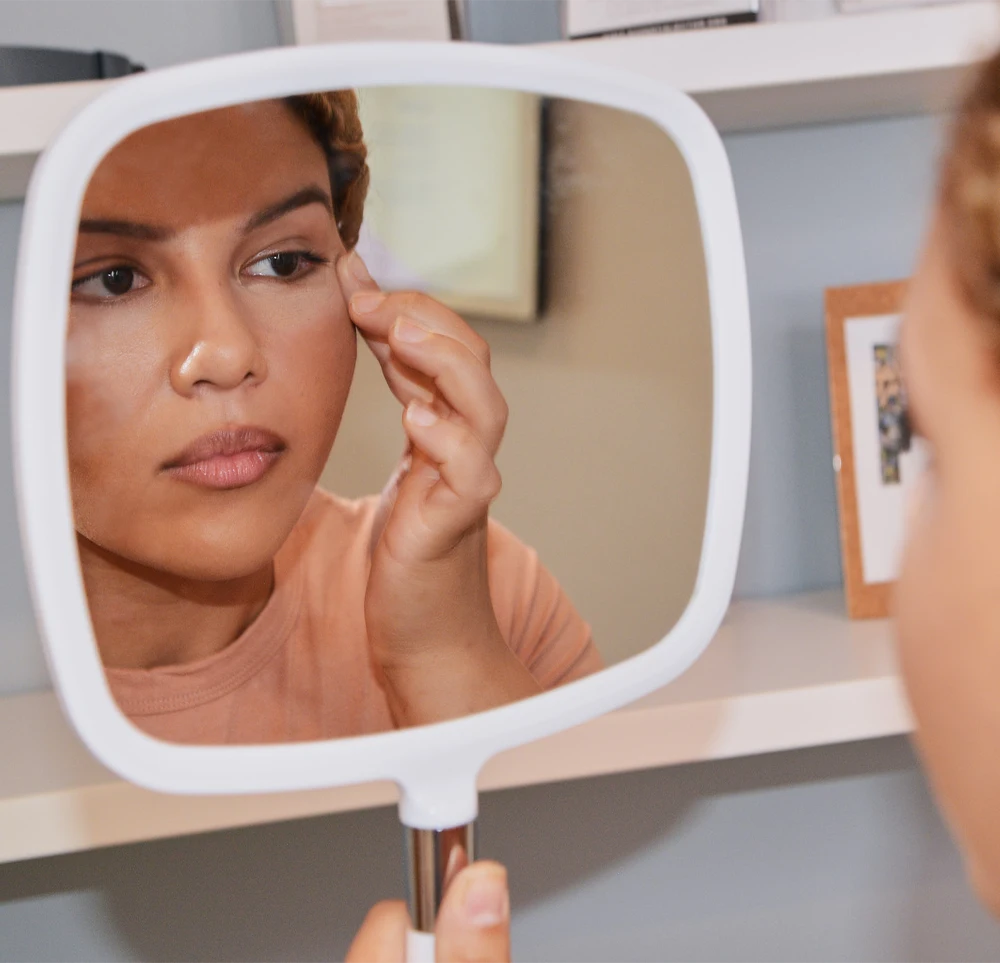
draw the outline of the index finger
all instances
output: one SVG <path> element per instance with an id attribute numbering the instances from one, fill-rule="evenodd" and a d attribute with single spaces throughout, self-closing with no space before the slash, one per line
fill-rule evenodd
<path id="1" fill-rule="evenodd" d="M 351 299 L 357 294 L 365 292 L 378 293 L 380 289 L 377 283 L 371 276 L 362 258 L 356 249 L 337 259 L 335 268 L 343 296 L 350 312 Z M 382 367 L 388 362 L 390 354 L 386 339 L 376 340 L 369 338 L 366 332 L 362 331 L 366 341 Z"/>
<path id="2" fill-rule="evenodd" d="M 364 263 L 356 251 L 348 258 L 342 258 L 337 265 L 337 270 L 341 275 L 341 287 L 345 295 L 352 320 L 375 351 L 373 341 L 380 344 L 388 342 L 390 329 L 403 314 L 417 321 L 431 332 L 453 338 L 468 349 L 488 367 L 490 362 L 490 349 L 485 340 L 478 335 L 460 315 L 429 295 L 416 291 L 398 291 L 391 293 L 382 292 L 374 281 L 360 282 L 354 273 L 364 267 Z"/>
<path id="3" fill-rule="evenodd" d="M 415 399 L 419 399 L 445 412 L 437 402 L 433 384 L 424 376 L 394 358 L 387 337 L 379 338 L 359 326 L 366 343 L 380 365 L 387 383 L 395 396 L 405 405 Z M 355 295 L 361 293 L 378 293 L 380 289 L 376 281 L 372 279 L 361 256 L 355 250 L 337 260 L 336 269 L 343 296 L 349 301 Z"/>

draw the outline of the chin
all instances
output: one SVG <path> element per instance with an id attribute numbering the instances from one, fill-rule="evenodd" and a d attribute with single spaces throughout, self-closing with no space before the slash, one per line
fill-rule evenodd
<path id="1" fill-rule="evenodd" d="M 180 578 L 201 582 L 225 582 L 245 578 L 259 572 L 273 561 L 276 552 L 272 551 L 249 552 L 244 550 L 234 550 L 221 546 L 203 546 L 199 551 L 197 557 L 187 556 L 183 558 L 159 560 L 152 567 L 161 572 Z"/>
<path id="2" fill-rule="evenodd" d="M 135 565 L 164 576 L 203 582 L 220 582 L 243 578 L 259 572 L 272 562 L 294 526 L 296 518 L 282 519 L 271 516 L 265 524 L 252 514 L 248 519 L 245 515 L 226 523 L 201 524 L 189 519 L 183 524 L 173 523 L 161 529 L 157 526 L 136 526 L 127 541 L 114 545 L 105 542 L 102 546 L 105 550 Z M 142 532 L 142 538 L 135 538 L 136 531 Z"/>
<path id="3" fill-rule="evenodd" d="M 145 503 L 141 512 L 129 513 L 127 520 L 104 505 L 94 519 L 79 511 L 77 532 L 105 553 L 164 576 L 207 582 L 220 582 L 247 577 L 270 565 L 296 525 L 315 485 L 299 482 L 274 486 L 255 486 L 230 493 L 214 493 L 209 497 L 187 498 L 179 504 L 174 498 Z"/>
<path id="4" fill-rule="evenodd" d="M 175 545 L 180 544 L 179 550 L 160 552 L 152 567 L 182 577 L 200 581 L 218 582 L 242 578 L 258 572 L 273 562 L 275 556 L 287 538 L 292 526 L 276 526 L 272 524 L 263 528 L 247 526 L 222 532 L 192 531 L 189 538 L 171 539 Z"/>

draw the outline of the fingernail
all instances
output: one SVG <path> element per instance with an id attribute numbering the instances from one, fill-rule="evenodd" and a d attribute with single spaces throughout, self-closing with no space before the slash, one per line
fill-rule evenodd
<path id="1" fill-rule="evenodd" d="M 416 343 L 425 339 L 430 333 L 428 330 L 405 318 L 401 317 L 396 322 L 394 326 L 394 334 L 397 339 L 404 342 Z"/>
<path id="2" fill-rule="evenodd" d="M 356 250 L 351 251 L 348 260 L 347 267 L 349 272 L 358 282 L 368 284 L 373 283 L 373 280 L 363 260 Z"/>
<path id="3" fill-rule="evenodd" d="M 469 882 L 462 905 L 463 916 L 469 925 L 479 928 L 493 927 L 504 923 L 509 916 L 509 900 L 505 873 L 500 869 L 480 867 L 476 869 L 473 877 Z"/>
<path id="4" fill-rule="evenodd" d="M 427 427 L 432 425 L 438 420 L 438 416 L 433 410 L 419 402 L 413 400 L 407 408 L 407 418 L 413 423 L 419 426 Z"/>
<path id="5" fill-rule="evenodd" d="M 360 292 L 353 295 L 350 302 L 352 310 L 358 313 L 365 314 L 373 311 L 385 300 L 386 296 L 383 292 Z"/>

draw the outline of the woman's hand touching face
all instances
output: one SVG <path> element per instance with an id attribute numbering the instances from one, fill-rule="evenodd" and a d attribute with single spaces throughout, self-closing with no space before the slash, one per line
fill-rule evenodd
<path id="1" fill-rule="evenodd" d="M 414 292 L 384 294 L 371 279 L 360 257 L 354 253 L 338 262 L 338 273 L 350 314 L 380 364 L 388 385 L 403 407 L 403 426 L 408 442 L 400 467 L 384 493 L 375 530 L 365 608 L 371 654 L 382 675 L 393 714 L 398 726 L 434 722 L 497 706 L 541 691 L 539 686 L 502 639 L 490 598 L 487 568 L 487 519 L 489 506 L 500 490 L 500 476 L 494 460 L 506 426 L 508 408 L 491 372 L 488 346 L 458 315 L 427 295 Z"/>

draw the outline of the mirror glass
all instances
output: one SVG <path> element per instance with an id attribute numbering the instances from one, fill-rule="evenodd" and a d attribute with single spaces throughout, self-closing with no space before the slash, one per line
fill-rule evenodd
<path id="1" fill-rule="evenodd" d="M 140 129 L 108 153 L 90 180 L 81 211 L 67 339 L 67 441 L 81 566 L 100 654 L 116 704 L 138 728 L 167 741 L 202 744 L 287 742 L 352 736 L 450 719 L 518 700 L 602 670 L 657 643 L 680 617 L 692 593 L 701 550 L 709 475 L 712 375 L 710 322 L 702 240 L 687 166 L 666 132 L 641 116 L 593 104 L 483 88 L 409 86 L 323 92 L 199 113 Z"/>

